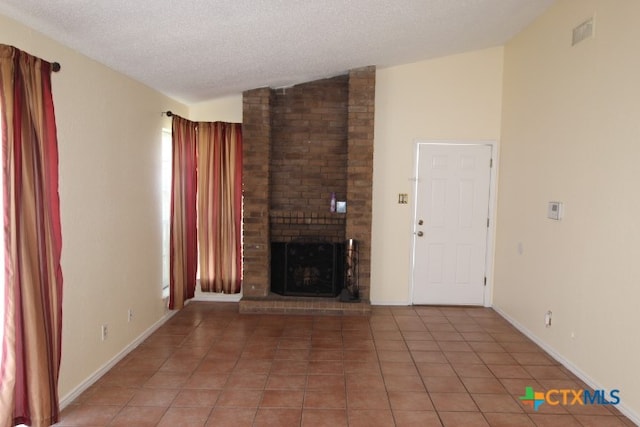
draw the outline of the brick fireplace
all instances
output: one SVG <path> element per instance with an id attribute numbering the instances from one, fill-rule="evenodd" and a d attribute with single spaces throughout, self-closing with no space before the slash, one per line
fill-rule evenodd
<path id="1" fill-rule="evenodd" d="M 244 244 L 243 299 L 239 307 L 245 312 L 280 311 L 291 312 L 317 310 L 330 312 L 367 311 L 369 307 L 372 179 L 375 87 L 375 66 L 351 70 L 348 74 L 282 89 L 259 88 L 243 93 L 243 147 Z M 283 243 L 311 240 L 339 243 L 350 238 L 359 242 L 359 266 L 360 304 L 345 304 L 333 300 L 288 298 L 273 295 L 270 284 L 271 246 L 273 242 Z M 347 201 L 347 213 L 329 212 L 331 193 L 336 193 L 336 199 Z"/>

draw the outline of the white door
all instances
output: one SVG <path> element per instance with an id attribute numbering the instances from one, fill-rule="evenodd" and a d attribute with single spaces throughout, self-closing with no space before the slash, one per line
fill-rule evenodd
<path id="1" fill-rule="evenodd" d="M 492 147 L 487 145 L 431 144 L 418 144 L 418 151 L 414 236 L 413 295 L 413 304 L 474 305 L 482 305 L 484 301 L 490 183 L 491 179 L 491 159 Z"/>

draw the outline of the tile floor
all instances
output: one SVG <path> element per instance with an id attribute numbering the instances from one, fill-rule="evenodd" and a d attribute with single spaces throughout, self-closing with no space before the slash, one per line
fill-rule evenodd
<path id="1" fill-rule="evenodd" d="M 537 412 L 519 402 L 527 385 L 538 391 L 553 388 L 585 388 L 580 381 L 512 327 L 491 309 L 447 307 L 373 307 L 371 316 L 269 315 L 243 315 L 238 313 L 238 304 L 192 303 L 175 316 L 63 411 L 59 426 L 235 426 L 367 426 L 630 426 L 635 425 L 610 406 L 551 406 L 544 403 Z"/>

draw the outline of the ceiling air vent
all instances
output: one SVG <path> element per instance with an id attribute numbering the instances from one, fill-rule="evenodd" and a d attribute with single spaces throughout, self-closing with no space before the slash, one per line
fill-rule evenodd
<path id="1" fill-rule="evenodd" d="M 572 36 L 572 47 L 584 40 L 593 36 L 594 25 L 594 21 L 593 17 L 592 17 L 579 25 L 573 29 Z"/>

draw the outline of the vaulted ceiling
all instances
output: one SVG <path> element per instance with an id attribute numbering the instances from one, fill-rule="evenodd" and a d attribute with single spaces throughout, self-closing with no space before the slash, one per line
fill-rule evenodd
<path id="1" fill-rule="evenodd" d="M 555 1 L 553 0 L 215 0 L 0 0 L 0 12 L 112 68 L 180 101 L 193 103 L 264 86 L 281 87 L 340 74 L 350 69 L 368 65 L 386 67 L 473 50 L 502 45 L 529 24 Z"/>

